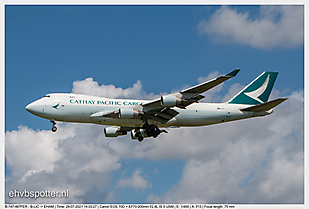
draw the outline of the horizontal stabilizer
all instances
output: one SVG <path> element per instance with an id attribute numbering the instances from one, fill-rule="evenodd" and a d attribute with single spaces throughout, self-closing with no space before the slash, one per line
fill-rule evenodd
<path id="1" fill-rule="evenodd" d="M 281 98 L 274 100 L 253 106 L 246 108 L 240 110 L 242 111 L 246 111 L 255 112 L 266 111 L 270 110 L 286 100 L 288 98 Z"/>

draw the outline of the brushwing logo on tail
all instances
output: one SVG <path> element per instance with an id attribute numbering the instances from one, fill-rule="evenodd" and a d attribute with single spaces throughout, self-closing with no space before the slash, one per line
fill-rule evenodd
<path id="1" fill-rule="evenodd" d="M 257 97 L 261 96 L 264 93 L 267 88 L 269 81 L 269 79 L 270 75 L 268 75 L 265 81 L 262 86 L 255 90 L 251 92 L 244 92 L 244 94 L 257 101 L 261 103 L 265 103 Z"/>

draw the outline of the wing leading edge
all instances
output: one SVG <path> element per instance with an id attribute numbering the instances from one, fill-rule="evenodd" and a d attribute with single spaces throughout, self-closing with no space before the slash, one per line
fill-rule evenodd
<path id="1" fill-rule="evenodd" d="M 218 85 L 231 78 L 236 76 L 240 70 L 241 69 L 236 69 L 231 72 L 223 76 L 218 77 L 209 81 L 207 81 L 198 85 L 191 87 L 180 92 L 182 94 L 191 93 L 195 94 L 199 94 L 209 90 L 214 87 Z"/>

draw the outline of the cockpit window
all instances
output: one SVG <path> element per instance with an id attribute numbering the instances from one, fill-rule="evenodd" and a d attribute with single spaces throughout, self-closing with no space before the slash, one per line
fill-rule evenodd
<path id="1" fill-rule="evenodd" d="M 50 95 L 46 95 L 43 97 L 50 97 Z"/>

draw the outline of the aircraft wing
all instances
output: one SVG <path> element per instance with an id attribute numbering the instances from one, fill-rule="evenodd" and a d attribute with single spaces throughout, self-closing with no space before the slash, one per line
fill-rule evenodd
<path id="1" fill-rule="evenodd" d="M 217 78 L 205 82 L 189 88 L 182 91 L 177 94 L 179 94 L 183 97 L 187 98 L 182 102 L 182 104 L 180 108 L 183 108 L 187 106 L 204 98 L 204 96 L 200 95 L 198 95 L 208 90 L 237 75 L 237 74 L 240 70 L 241 69 L 236 69 L 226 75 L 217 77 Z M 161 96 L 161 98 L 142 104 L 143 107 L 146 107 L 150 109 L 155 108 L 161 106 L 162 98 Z M 170 94 L 173 95 L 175 94 Z"/>
<path id="2" fill-rule="evenodd" d="M 193 103 L 195 103 L 204 98 L 204 96 L 200 94 L 211 89 L 212 88 L 237 75 L 240 69 L 236 69 L 231 72 L 227 74 L 205 82 L 176 93 L 163 96 L 155 100 L 145 103 L 141 104 L 141 110 L 145 112 L 144 117 L 163 123 L 165 123 L 178 114 L 177 110 L 170 109 L 170 107 L 176 107 L 184 109 Z M 175 105 L 165 105 L 164 102 L 165 97 L 168 101 L 175 100 Z"/>
<path id="3" fill-rule="evenodd" d="M 241 69 L 236 69 L 231 72 L 223 76 L 220 76 L 216 78 L 209 81 L 207 81 L 198 85 L 191 87 L 180 92 L 180 93 L 185 94 L 183 93 L 188 93 L 199 94 L 209 90 L 214 87 L 231 78 L 237 75 L 240 70 Z"/>
<path id="4" fill-rule="evenodd" d="M 144 109 L 153 109 L 162 108 L 162 104 L 161 106 L 162 101 L 162 97 L 160 98 L 155 100 L 142 104 L 142 107 L 144 107 Z M 187 106 L 193 103 L 197 102 L 205 97 L 202 95 L 197 95 L 199 96 L 192 97 L 184 101 L 183 101 L 181 105 L 176 105 L 183 109 Z"/>

